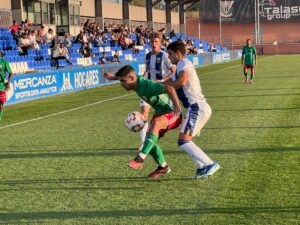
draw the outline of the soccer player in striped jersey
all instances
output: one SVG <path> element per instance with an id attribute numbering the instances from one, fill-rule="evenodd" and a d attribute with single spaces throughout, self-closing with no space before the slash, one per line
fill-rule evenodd
<path id="1" fill-rule="evenodd" d="M 170 172 L 170 168 L 166 162 L 161 148 L 157 143 L 158 139 L 164 136 L 167 131 L 177 128 L 181 123 L 182 120 L 181 111 L 178 98 L 174 88 L 157 82 L 145 79 L 141 76 L 137 76 L 134 70 L 131 66 L 123 66 L 115 75 L 115 76 L 120 82 L 122 87 L 127 90 L 134 90 L 137 94 L 140 97 L 152 107 L 155 112 L 149 125 L 149 127 L 142 149 L 134 159 L 130 161 L 128 165 L 132 168 L 137 169 L 141 169 L 147 155 L 150 154 L 154 160 L 158 165 L 157 169 L 147 176 L 151 179 L 155 179 L 164 174 Z M 104 77 L 110 78 L 115 77 L 110 73 L 106 73 Z"/>
<path id="2" fill-rule="evenodd" d="M 6 90 L 10 88 L 10 83 L 13 75 L 9 63 L 4 59 L 0 58 L 0 121 L 1 121 L 3 114 L 3 108 L 4 104 L 6 101 Z M 5 82 L 6 73 L 10 74 L 9 75 L 8 80 L 9 81 Z M 1 55 L 3 54 L 2 52 Z"/>
<path id="3" fill-rule="evenodd" d="M 187 110 L 184 121 L 183 121 L 178 141 L 179 148 L 188 153 L 197 166 L 196 172 L 194 176 L 195 179 L 200 178 L 205 179 L 216 172 L 220 168 L 219 164 L 213 161 L 193 142 L 193 138 L 198 134 L 210 118 L 212 111 L 208 103 L 207 103 L 201 88 L 200 82 L 193 64 L 185 57 L 186 51 L 185 43 L 178 41 L 170 44 L 167 48 L 171 62 L 177 66 L 174 82 L 167 83 L 176 89 L 177 94 L 183 105 Z"/>
<path id="4" fill-rule="evenodd" d="M 168 57 L 167 53 L 161 50 L 162 42 L 161 44 L 162 39 L 162 35 L 159 33 L 151 33 L 149 36 L 150 41 L 151 51 L 145 55 L 145 61 L 146 69 L 143 76 L 147 79 L 152 80 L 158 82 L 164 82 L 170 79 L 174 76 L 176 68 L 171 62 Z M 151 106 L 141 98 L 140 102 L 141 112 L 147 120 Z M 142 131 L 140 131 L 140 136 L 141 142 L 144 142 L 148 127 L 148 121 L 144 127 Z M 142 144 L 138 147 L 140 151 L 143 145 Z"/>

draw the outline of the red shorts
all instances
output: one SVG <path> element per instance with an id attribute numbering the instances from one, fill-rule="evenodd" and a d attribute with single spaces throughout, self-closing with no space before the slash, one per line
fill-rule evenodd
<path id="1" fill-rule="evenodd" d="M 249 69 L 249 68 L 253 69 L 255 67 L 252 65 L 246 65 L 245 63 L 244 68 Z"/>
<path id="2" fill-rule="evenodd" d="M 182 121 L 182 115 L 178 116 L 175 116 L 174 112 L 170 112 L 170 113 L 163 114 L 168 120 L 169 122 L 168 127 L 165 129 L 161 129 L 159 132 L 159 138 L 163 137 L 169 130 L 174 129 L 175 129 L 180 126 L 180 125 Z M 156 118 L 162 115 L 153 115 L 151 122 Z"/>
<path id="3" fill-rule="evenodd" d="M 0 103 L 4 104 L 6 101 L 6 91 L 0 91 Z"/>

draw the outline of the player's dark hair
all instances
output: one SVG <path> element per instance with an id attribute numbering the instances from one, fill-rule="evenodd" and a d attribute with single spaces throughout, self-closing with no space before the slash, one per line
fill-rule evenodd
<path id="1" fill-rule="evenodd" d="M 115 75 L 117 77 L 121 77 L 126 76 L 132 72 L 135 72 L 134 68 L 132 66 L 128 65 L 124 66 L 117 71 Z"/>
<path id="2" fill-rule="evenodd" d="M 168 45 L 167 50 L 172 50 L 174 52 L 180 51 L 183 56 L 187 55 L 186 54 L 186 48 L 185 44 L 181 41 L 175 41 Z"/>

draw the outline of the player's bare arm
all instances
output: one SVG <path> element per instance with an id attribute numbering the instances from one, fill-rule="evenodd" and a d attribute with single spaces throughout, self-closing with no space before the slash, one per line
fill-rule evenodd
<path id="1" fill-rule="evenodd" d="M 118 80 L 118 79 L 113 73 L 109 72 L 105 72 L 104 75 L 104 77 L 108 80 Z"/>
<path id="2" fill-rule="evenodd" d="M 163 92 L 167 93 L 170 97 L 173 103 L 174 108 L 174 112 L 176 115 L 180 115 L 182 111 L 180 105 L 178 97 L 175 90 L 172 86 L 166 85 L 164 85 L 163 90 Z"/>
<path id="3" fill-rule="evenodd" d="M 165 83 L 166 84 L 171 86 L 176 89 L 180 88 L 181 87 L 185 86 L 188 80 L 188 72 L 186 71 L 181 71 L 179 74 L 179 78 L 174 81 L 170 81 L 170 80 Z"/>
<path id="4" fill-rule="evenodd" d="M 5 86 L 8 90 L 10 87 L 10 85 L 13 75 L 12 71 L 10 74 L 9 72 L 9 77 L 7 83 L 6 81 Z"/>

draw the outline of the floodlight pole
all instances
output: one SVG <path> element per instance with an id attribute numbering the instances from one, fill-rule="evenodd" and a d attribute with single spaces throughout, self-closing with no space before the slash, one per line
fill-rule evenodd
<path id="1" fill-rule="evenodd" d="M 260 22 L 260 4 L 259 0 L 257 0 L 257 7 L 258 5 L 257 12 L 257 27 L 258 39 L 258 43 L 261 44 L 261 37 Z"/>
<path id="2" fill-rule="evenodd" d="M 255 12 L 255 43 L 258 44 L 258 38 L 257 23 L 257 0 L 254 0 Z"/>
<path id="3" fill-rule="evenodd" d="M 219 0 L 219 13 L 220 11 L 219 16 L 219 43 L 221 46 L 222 42 L 222 23 L 221 8 L 221 0 Z"/>

